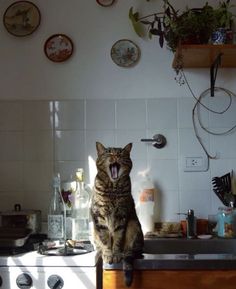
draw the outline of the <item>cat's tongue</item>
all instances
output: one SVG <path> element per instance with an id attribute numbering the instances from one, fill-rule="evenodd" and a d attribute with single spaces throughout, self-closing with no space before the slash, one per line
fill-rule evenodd
<path id="1" fill-rule="evenodd" d="M 110 166 L 110 170 L 112 179 L 117 179 L 118 178 L 118 174 L 119 168 L 117 164 L 113 164 L 111 165 Z"/>

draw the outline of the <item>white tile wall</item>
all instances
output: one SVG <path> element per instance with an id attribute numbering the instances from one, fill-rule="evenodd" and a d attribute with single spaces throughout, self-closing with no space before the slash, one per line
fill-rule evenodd
<path id="1" fill-rule="evenodd" d="M 55 101 L 55 128 L 53 132 L 53 101 L 0 101 L 0 178 L 1 182 L 0 193 L 0 210 L 11 209 L 17 201 L 21 203 L 23 208 L 42 209 L 44 220 L 46 216 L 53 170 L 59 171 L 63 181 L 73 178 L 76 168 L 85 167 L 87 182 L 92 183 L 96 172 L 94 162 L 96 158 L 96 141 L 100 141 L 106 146 L 118 146 L 122 147 L 131 142 L 133 143 L 131 154 L 133 162 L 133 168 L 131 174 L 133 194 L 137 202 L 142 172 L 149 172 L 157 189 L 157 202 L 155 206 L 155 220 L 178 220 L 177 212 L 186 212 L 188 208 L 193 208 L 197 216 L 203 217 L 216 212 L 220 202 L 212 191 L 211 180 L 213 176 L 220 176 L 232 170 L 236 170 L 236 136 L 234 132 L 225 136 L 210 135 L 198 126 L 198 130 L 202 141 L 211 154 L 217 154 L 218 159 L 210 161 L 209 171 L 205 172 L 184 172 L 181 165 L 181 160 L 186 156 L 193 156 L 204 155 L 203 150 L 195 136 L 192 123 L 192 108 L 195 102 L 192 98 L 163 98 L 155 99 L 116 99 L 112 100 L 100 99 Z M 200 107 L 200 116 L 205 127 L 218 132 L 229 128 L 234 124 L 236 103 L 233 98 L 233 107 L 227 112 L 229 116 L 220 121 L 217 116 Z M 165 135 L 168 144 L 162 149 L 155 149 L 151 143 L 140 142 L 141 138 L 150 138 L 156 133 Z M 214 109 L 220 110 L 227 105 L 228 98 L 217 94 L 215 99 L 202 99 L 203 103 L 208 104 Z"/>

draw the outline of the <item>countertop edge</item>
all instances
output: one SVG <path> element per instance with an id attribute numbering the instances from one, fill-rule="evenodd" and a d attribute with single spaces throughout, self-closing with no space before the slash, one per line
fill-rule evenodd
<path id="1" fill-rule="evenodd" d="M 236 269 L 236 255 L 230 254 L 197 254 L 193 255 L 187 254 L 143 254 L 143 258 L 137 259 L 134 262 L 134 269 L 137 270 L 190 270 L 227 270 Z M 107 264 L 103 263 L 103 269 L 108 270 L 122 270 L 122 263 L 112 264 Z"/>

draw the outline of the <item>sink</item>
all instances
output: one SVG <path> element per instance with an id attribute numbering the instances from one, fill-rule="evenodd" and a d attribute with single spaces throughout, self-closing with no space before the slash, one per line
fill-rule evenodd
<path id="1" fill-rule="evenodd" d="M 236 239 L 228 239 L 214 238 L 205 240 L 199 239 L 183 239 L 179 238 L 177 239 L 163 238 L 158 239 L 145 239 L 144 244 L 144 253 L 151 254 L 210 254 L 236 254 Z"/>

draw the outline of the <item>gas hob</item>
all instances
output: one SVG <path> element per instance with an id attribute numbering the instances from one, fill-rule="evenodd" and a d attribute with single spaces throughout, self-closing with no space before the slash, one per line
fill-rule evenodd
<path id="1" fill-rule="evenodd" d="M 12 256 L 0 256 L 0 285 L 1 289 L 17 289 L 22 288 L 27 289 L 62 289 L 71 289 L 76 288 L 85 289 L 89 288 L 92 289 L 99 288 L 98 275 L 98 271 L 100 271 L 101 265 L 99 261 L 99 257 L 96 251 L 80 255 L 68 256 L 47 256 L 39 254 L 37 251 L 30 252 Z"/>

